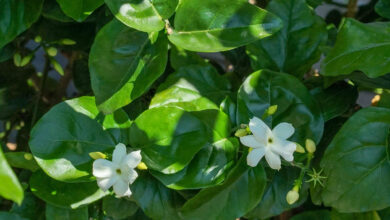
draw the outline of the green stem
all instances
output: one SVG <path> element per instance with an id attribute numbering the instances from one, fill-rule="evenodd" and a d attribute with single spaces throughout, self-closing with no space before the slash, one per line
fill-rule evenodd
<path id="1" fill-rule="evenodd" d="M 303 179 L 307 171 L 310 169 L 310 165 L 313 158 L 314 158 L 314 154 L 312 153 L 307 153 L 307 158 L 306 165 L 302 168 L 301 169 L 300 175 L 294 186 L 296 188 L 299 190 L 301 188 L 303 181 Z"/>
<path id="2" fill-rule="evenodd" d="M 41 82 L 39 91 L 38 92 L 38 96 L 36 102 L 34 106 L 33 114 L 31 122 L 31 128 L 33 127 L 36 121 L 40 102 L 44 93 L 45 86 L 50 68 L 50 64 L 49 59 L 46 55 L 45 57 L 45 64 L 43 72 L 43 78 Z"/>

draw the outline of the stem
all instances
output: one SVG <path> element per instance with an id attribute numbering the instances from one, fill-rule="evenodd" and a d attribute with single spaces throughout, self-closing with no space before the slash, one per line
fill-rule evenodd
<path id="1" fill-rule="evenodd" d="M 348 4 L 347 9 L 346 17 L 355 17 L 358 8 L 357 7 L 357 0 L 349 0 Z"/>
<path id="2" fill-rule="evenodd" d="M 39 91 L 38 92 L 38 96 L 34 107 L 33 114 L 31 122 L 31 128 L 33 127 L 37 118 L 38 111 L 40 103 L 40 99 L 41 100 L 44 93 L 45 86 L 50 68 L 50 64 L 49 59 L 46 55 L 45 57 L 45 64 L 43 72 L 43 78 L 41 82 Z"/>
<path id="3" fill-rule="evenodd" d="M 310 167 L 311 161 L 314 157 L 314 154 L 312 153 L 307 153 L 307 158 L 306 165 L 302 168 L 301 169 L 300 175 L 294 187 L 295 187 L 299 190 L 301 188 L 303 181 L 303 179 L 307 171 Z"/>

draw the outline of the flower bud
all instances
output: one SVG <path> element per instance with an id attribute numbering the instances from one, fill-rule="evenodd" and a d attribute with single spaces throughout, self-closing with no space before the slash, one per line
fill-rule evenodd
<path id="1" fill-rule="evenodd" d="M 21 62 L 20 66 L 22 67 L 28 65 L 26 64 L 30 63 L 31 59 L 33 58 L 33 54 L 31 54 L 27 56 L 22 59 Z"/>
<path id="2" fill-rule="evenodd" d="M 294 143 L 296 144 L 296 150 L 295 151 L 299 153 L 305 153 L 305 149 L 298 143 Z"/>
<path id="3" fill-rule="evenodd" d="M 38 35 L 38 36 L 35 37 L 34 40 L 36 43 L 40 43 L 42 41 L 42 37 Z"/>
<path id="4" fill-rule="evenodd" d="M 60 42 L 60 44 L 65 45 L 75 45 L 76 43 L 76 41 L 70 39 L 64 38 L 66 39 L 61 39 Z"/>
<path id="5" fill-rule="evenodd" d="M 306 146 L 306 150 L 310 153 L 314 153 L 316 150 L 316 146 L 314 141 L 310 139 L 306 139 L 305 146 Z"/>
<path id="6" fill-rule="evenodd" d="M 246 129 L 239 129 L 235 132 L 235 136 L 238 137 L 243 137 L 247 135 L 248 134 Z"/>
<path id="7" fill-rule="evenodd" d="M 142 170 L 147 170 L 148 168 L 145 163 L 142 162 L 138 164 L 137 169 Z"/>
<path id="8" fill-rule="evenodd" d="M 287 203 L 291 205 L 295 203 L 297 200 L 298 202 L 299 197 L 299 193 L 294 189 L 293 189 L 289 191 L 286 196 Z"/>
<path id="9" fill-rule="evenodd" d="M 22 58 L 20 54 L 19 53 L 15 53 L 13 57 L 14 65 L 18 67 L 22 66 L 21 65 L 21 62 Z"/>
<path id="10" fill-rule="evenodd" d="M 23 155 L 26 160 L 32 160 L 33 158 L 32 154 L 30 153 L 26 153 Z"/>
<path id="11" fill-rule="evenodd" d="M 47 49 L 47 54 L 52 57 L 56 56 L 58 51 L 57 50 L 55 47 L 51 47 Z"/>
<path id="12" fill-rule="evenodd" d="M 96 160 L 97 159 L 105 159 L 107 156 L 104 154 L 100 152 L 90 152 L 89 155 L 90 157 Z"/>

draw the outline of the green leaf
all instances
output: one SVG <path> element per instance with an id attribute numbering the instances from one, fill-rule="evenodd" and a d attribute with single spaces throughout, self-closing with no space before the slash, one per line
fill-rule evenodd
<path id="1" fill-rule="evenodd" d="M 3 153 L 1 143 L 0 145 L 0 177 L 1 181 L 0 188 L 0 196 L 13 201 L 19 204 L 21 204 L 22 200 L 23 200 L 24 194 L 22 187 L 20 184 L 18 179 L 14 173 L 12 169 L 8 164 L 6 159 Z"/>
<path id="2" fill-rule="evenodd" d="M 18 1 L 10 0 L 1 0 L 0 3 L 0 39 L 0 49 L 20 34 L 29 28 L 32 24 L 36 22 L 40 15 L 42 8 L 43 0 L 22 0 Z"/>
<path id="3" fill-rule="evenodd" d="M 58 4 L 55 0 L 50 0 L 44 2 L 42 13 L 42 16 L 48 19 L 50 19 L 62 22 L 73 22 L 74 20 L 66 15 L 65 14 L 62 10 Z"/>
<path id="4" fill-rule="evenodd" d="M 24 218 L 16 214 L 2 211 L 0 211 L 0 219 L 9 220 L 29 220 L 26 218 Z"/>
<path id="5" fill-rule="evenodd" d="M 72 182 L 89 181 L 94 179 L 91 174 L 92 164 L 93 160 L 89 155 L 90 152 L 106 152 L 111 153 L 117 142 L 123 139 L 127 140 L 127 129 L 121 134 L 121 127 L 130 127 L 130 122 L 125 113 L 120 111 L 110 115 L 104 115 L 99 112 L 95 104 L 95 98 L 85 96 L 60 103 L 54 107 L 40 119 L 31 132 L 31 138 L 29 143 L 31 151 L 40 167 L 51 177 L 60 181 Z"/>
<path id="6" fill-rule="evenodd" d="M 223 139 L 213 144 L 208 145 L 199 151 L 187 167 L 177 173 L 169 175 L 154 171 L 150 172 L 165 185 L 170 188 L 178 190 L 185 189 L 193 189 L 204 188 L 216 185 L 222 182 L 225 178 L 230 168 L 234 166 L 239 144 L 238 140 L 233 138 L 229 139 Z"/>
<path id="7" fill-rule="evenodd" d="M 269 180 L 262 199 L 260 203 L 245 216 L 250 219 L 254 218 L 258 218 L 265 219 L 278 215 L 290 209 L 298 207 L 306 201 L 308 194 L 308 184 L 304 184 L 300 191 L 300 196 L 298 201 L 292 205 L 288 205 L 286 198 L 287 193 L 293 188 L 295 179 L 298 179 L 300 173 L 300 169 L 295 168 L 291 167 L 284 167 L 279 171 L 275 173 L 272 169 L 273 175 L 266 175 Z"/>
<path id="8" fill-rule="evenodd" d="M 375 7 L 375 11 L 381 16 L 385 18 L 390 19 L 390 1 L 386 0 L 380 0 L 376 3 Z"/>
<path id="9" fill-rule="evenodd" d="M 185 67 L 191 65 L 208 65 L 207 61 L 205 60 L 196 53 L 195 52 L 187 51 L 181 48 L 174 45 L 171 45 L 170 52 L 170 63 L 172 67 L 176 70 L 180 69 L 178 68 Z"/>
<path id="10" fill-rule="evenodd" d="M 325 89 L 321 87 L 317 87 L 311 90 L 310 92 L 319 103 L 322 110 L 325 122 L 327 121 L 341 115 L 347 111 L 355 104 L 358 97 L 358 92 L 357 88 L 343 81 L 342 82 L 334 84 L 332 86 Z"/>
<path id="11" fill-rule="evenodd" d="M 258 166 L 254 168 L 248 167 L 244 156 L 232 171 L 222 185 L 216 186 L 201 190 L 196 196 L 188 200 L 184 205 L 181 211 L 184 219 L 235 219 L 242 216 L 256 206 L 257 203 L 261 200 L 266 184 L 266 177 L 265 172 L 262 166 Z"/>
<path id="12" fill-rule="evenodd" d="M 170 75 L 165 82 L 161 84 L 150 104 L 150 108 L 152 108 L 166 105 L 171 106 L 179 106 L 187 110 L 218 109 L 218 106 L 225 97 L 230 94 L 231 86 L 229 81 L 218 73 L 211 65 L 204 66 L 194 65 L 180 68 L 176 73 Z"/>
<path id="13" fill-rule="evenodd" d="M 37 198 L 34 194 L 28 191 L 25 191 L 24 198 L 22 204 L 18 205 L 15 203 L 13 204 L 11 209 L 10 212 L 31 220 L 31 219 L 38 220 L 44 219 L 45 210 L 44 212 L 45 207 L 42 201 Z"/>
<path id="14" fill-rule="evenodd" d="M 144 32 L 153 32 L 162 30 L 164 28 L 165 24 L 164 20 L 167 19 L 174 13 L 179 0 L 113 0 L 105 0 L 107 5 L 116 18 L 128 26 Z"/>
<path id="15" fill-rule="evenodd" d="M 33 155 L 29 153 L 23 152 L 9 152 L 4 154 L 10 166 L 18 168 L 30 170 L 30 171 L 34 172 L 40 169 L 40 168 L 33 157 Z"/>
<path id="16" fill-rule="evenodd" d="M 172 174 L 178 172 L 188 165 L 198 151 L 209 144 L 228 137 L 230 132 L 230 123 L 226 114 L 217 110 L 209 110 L 188 112 L 180 108 L 172 107 L 160 107 L 150 109 L 142 113 L 133 123 L 130 130 L 130 142 L 133 147 L 141 148 L 143 160 L 150 169 L 156 170 L 166 174 Z"/>
<path id="17" fill-rule="evenodd" d="M 137 204 L 125 198 L 116 198 L 113 196 L 108 196 L 103 199 L 103 203 L 102 208 L 104 212 L 106 215 L 115 219 L 123 219 L 132 216 L 137 212 L 138 208 Z"/>
<path id="18" fill-rule="evenodd" d="M 272 14 L 243 0 L 182 0 L 176 12 L 173 32 L 169 36 L 169 40 L 174 44 L 186 50 L 202 52 L 213 52 L 229 50 L 241 46 L 248 44 L 256 40 L 272 35 L 281 28 L 281 20 Z"/>
<path id="19" fill-rule="evenodd" d="M 164 72 L 167 61 L 167 49 L 168 51 L 167 39 L 163 33 L 153 33 L 149 34 L 131 29 L 115 19 L 102 28 L 97 35 L 91 50 L 89 60 L 92 88 L 96 97 L 96 101 L 99 109 L 105 113 L 110 113 L 126 105 L 146 92 L 154 81 Z"/>
<path id="20" fill-rule="evenodd" d="M 84 207 L 76 209 L 69 209 L 61 208 L 48 204 L 46 204 L 46 212 L 45 210 L 46 219 L 65 220 L 88 220 L 88 208 Z"/>
<path id="21" fill-rule="evenodd" d="M 321 53 L 320 47 L 326 43 L 327 39 L 327 35 L 326 24 L 319 16 L 315 15 L 312 9 L 307 5 L 305 0 L 296 0 L 292 1 L 280 0 L 273 0 L 267 5 L 267 10 L 283 19 L 283 27 L 281 31 L 267 38 L 262 39 L 247 46 L 247 53 L 251 59 L 252 68 L 255 70 L 268 68 L 269 69 L 293 74 L 300 77 L 311 69 L 312 65 L 319 60 Z"/>
<path id="22" fill-rule="evenodd" d="M 144 173 L 140 173 L 139 177 L 136 180 L 131 186 L 131 189 L 133 193 L 133 197 L 140 208 L 144 211 L 146 215 L 153 219 L 166 220 L 172 220 L 181 219 L 178 215 L 178 211 L 184 202 L 184 200 L 179 194 L 174 191 L 167 188 L 165 186 L 148 174 Z"/>
<path id="23" fill-rule="evenodd" d="M 340 213 L 333 209 L 331 212 L 331 220 L 382 220 L 376 211 L 360 213 Z M 385 220 L 387 219 L 382 219 Z"/>
<path id="24" fill-rule="evenodd" d="M 104 1 L 102 0 L 56 0 L 60 6 L 63 12 L 68 16 L 79 22 L 81 22 L 85 20 L 93 11 L 102 5 L 103 5 Z"/>
<path id="25" fill-rule="evenodd" d="M 269 106 L 276 105 L 278 106 L 275 114 L 270 117 L 266 121 L 271 128 L 282 122 L 287 122 L 292 124 L 295 128 L 295 132 L 291 139 L 292 141 L 299 142 L 302 146 L 308 137 L 318 143 L 322 136 L 324 124 L 323 116 L 319 107 L 303 84 L 293 76 L 283 73 L 274 72 L 266 70 L 262 70 L 253 73 L 245 80 L 238 93 L 237 120 L 237 124 L 248 124 L 250 118 L 254 116 L 261 118 L 263 114 Z"/>
<path id="26" fill-rule="evenodd" d="M 98 200 L 106 195 L 106 193 L 99 189 L 96 182 L 70 183 L 63 182 L 57 181 L 51 178 L 41 171 L 37 171 L 31 175 L 29 183 L 31 191 L 33 192 L 35 196 L 52 205 L 63 208 L 74 209 L 78 208 L 82 206 L 87 205 Z"/>
<path id="27" fill-rule="evenodd" d="M 314 220 L 312 219 L 319 220 L 333 220 L 331 217 L 331 212 L 328 210 L 317 210 L 313 211 L 306 211 L 293 216 L 291 219 L 292 220 Z"/>
<path id="28" fill-rule="evenodd" d="M 327 181 L 321 195 L 323 201 L 326 206 L 331 206 L 341 212 L 361 212 L 375 210 L 379 210 L 390 206 L 390 191 L 386 189 L 390 182 L 390 163 L 388 153 L 389 149 L 390 109 L 372 107 L 363 109 L 356 113 L 347 121 L 336 135 L 328 147 L 321 162 L 321 166 L 324 170 Z M 376 186 L 374 187 L 366 187 L 364 186 Z"/>
<path id="29" fill-rule="evenodd" d="M 390 58 L 390 23 L 381 22 L 365 24 L 359 22 L 353 19 L 345 19 L 339 31 L 335 46 L 328 54 L 321 66 L 321 74 L 328 76 L 333 76 L 346 75 L 358 70 L 363 72 L 370 78 L 378 77 L 389 72 L 390 64 L 389 60 Z"/>

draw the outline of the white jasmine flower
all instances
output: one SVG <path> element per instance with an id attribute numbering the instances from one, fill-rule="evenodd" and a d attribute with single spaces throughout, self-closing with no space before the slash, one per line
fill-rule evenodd
<path id="1" fill-rule="evenodd" d="M 280 156 L 282 156 L 285 160 L 290 162 L 293 161 L 293 154 L 296 149 L 296 143 L 286 140 L 287 138 L 291 137 L 294 132 L 294 127 L 289 123 L 279 123 L 272 131 L 260 118 L 255 117 L 250 120 L 249 127 L 253 135 L 248 135 L 240 138 L 241 143 L 246 146 L 252 148 L 247 157 L 247 164 L 253 167 L 257 166 L 262 157 L 265 156 L 267 162 L 271 168 L 279 170 L 281 167 L 281 163 Z"/>
<path id="2" fill-rule="evenodd" d="M 98 159 L 94 161 L 93 166 L 93 175 L 96 177 L 98 186 L 104 191 L 108 190 L 112 186 L 115 193 L 117 197 L 130 196 L 132 193 L 129 186 L 132 182 L 133 183 L 138 176 L 137 172 L 134 170 L 141 161 L 141 156 L 140 151 L 134 151 L 129 154 L 126 153 L 126 148 L 124 144 L 120 143 L 115 147 L 113 154 L 112 161 L 107 160 L 103 159 Z"/>

